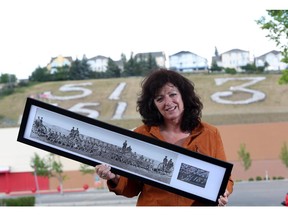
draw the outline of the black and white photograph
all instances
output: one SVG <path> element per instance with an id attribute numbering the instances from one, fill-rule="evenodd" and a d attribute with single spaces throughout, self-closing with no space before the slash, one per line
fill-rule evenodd
<path id="1" fill-rule="evenodd" d="M 177 179 L 191 184 L 196 185 L 200 187 L 205 188 L 206 183 L 209 175 L 209 171 L 204 170 L 185 163 L 181 163 L 181 165 Z"/>
<path id="2" fill-rule="evenodd" d="M 185 149 L 174 145 L 170 145 L 162 141 L 136 133 L 131 130 L 123 129 L 73 112 L 32 98 L 27 98 L 22 120 L 18 136 L 17 141 L 87 164 L 93 166 L 104 163 L 110 165 L 114 172 L 130 178 L 135 178 L 153 186 L 176 193 L 186 197 L 200 200 L 215 205 L 220 194 L 223 194 L 231 172 L 233 165 L 229 163 L 194 152 Z"/>
<path id="3" fill-rule="evenodd" d="M 36 108 L 35 116 L 32 127 L 30 138 L 70 153 L 83 156 L 100 163 L 105 163 L 126 171 L 130 171 L 139 175 L 154 179 L 154 180 L 169 184 L 171 179 L 174 168 L 174 163 L 177 157 L 177 153 L 167 150 L 165 151 L 159 150 L 157 146 L 149 145 L 149 151 L 147 151 L 147 144 L 141 144 L 142 141 L 120 136 L 114 139 L 109 136 L 104 135 L 107 131 L 91 127 L 87 127 L 84 123 L 69 119 L 69 117 L 58 115 L 57 118 L 51 116 L 51 112 L 40 108 Z"/>

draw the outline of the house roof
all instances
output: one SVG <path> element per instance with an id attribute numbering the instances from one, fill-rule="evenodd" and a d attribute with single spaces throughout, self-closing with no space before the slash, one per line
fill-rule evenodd
<path id="1" fill-rule="evenodd" d="M 274 50 L 273 50 L 271 51 L 266 53 L 258 57 L 255 58 L 260 59 L 266 58 L 265 57 L 265 56 L 271 53 L 275 55 L 277 55 L 282 52 Z"/>
<path id="2" fill-rule="evenodd" d="M 147 56 L 148 57 L 151 53 L 152 57 L 155 57 L 153 58 L 158 57 L 164 57 L 165 59 L 165 56 L 164 52 L 148 52 L 146 53 L 137 53 L 135 56 L 135 58 L 137 58 L 141 56 Z"/>
<path id="3" fill-rule="evenodd" d="M 66 59 L 70 62 L 72 63 L 73 62 L 73 58 L 70 56 L 65 56 L 67 57 L 63 56 L 64 57 L 60 56 L 56 56 L 58 57 L 52 57 L 49 64 L 51 63 L 56 59 L 61 58 Z"/>
<path id="4" fill-rule="evenodd" d="M 227 53 L 236 52 L 250 52 L 248 51 L 247 51 L 239 49 L 232 49 L 230 50 L 225 52 L 220 55 L 222 55 Z"/>
<path id="5" fill-rule="evenodd" d="M 169 56 L 169 58 L 175 56 L 182 55 L 185 54 L 183 55 L 188 54 L 189 54 L 202 58 L 208 60 L 206 58 L 198 55 L 189 51 L 182 51 L 178 52 L 174 54 Z"/>
<path id="6" fill-rule="evenodd" d="M 179 52 L 178 52 L 169 56 L 169 57 L 174 56 L 185 54 L 189 54 L 198 55 L 189 51 L 181 51 Z"/>
<path id="7" fill-rule="evenodd" d="M 102 59 L 107 59 L 109 58 L 101 55 L 96 55 L 98 56 L 93 57 L 87 60 L 91 60 Z"/>

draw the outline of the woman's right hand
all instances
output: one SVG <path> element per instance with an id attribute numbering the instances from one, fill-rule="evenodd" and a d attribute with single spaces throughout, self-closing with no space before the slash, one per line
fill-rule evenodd
<path id="1" fill-rule="evenodd" d="M 111 167 L 109 165 L 105 164 L 98 164 L 100 165 L 96 165 L 95 168 L 96 174 L 101 178 L 107 180 L 112 180 L 115 184 L 119 184 L 118 183 L 120 176 L 111 172 Z"/>

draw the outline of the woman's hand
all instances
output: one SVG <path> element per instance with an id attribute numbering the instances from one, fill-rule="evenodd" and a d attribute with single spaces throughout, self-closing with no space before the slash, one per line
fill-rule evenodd
<path id="1" fill-rule="evenodd" d="M 228 199 L 229 193 L 227 189 L 222 197 L 222 195 L 221 194 L 218 200 L 218 206 L 226 206 L 228 203 Z"/>
<path id="2" fill-rule="evenodd" d="M 119 184 L 118 183 L 120 176 L 115 174 L 110 171 L 111 169 L 112 168 L 108 165 L 104 164 L 99 164 L 101 165 L 96 165 L 95 168 L 96 174 L 101 178 L 107 180 L 112 180 L 115 184 Z"/>

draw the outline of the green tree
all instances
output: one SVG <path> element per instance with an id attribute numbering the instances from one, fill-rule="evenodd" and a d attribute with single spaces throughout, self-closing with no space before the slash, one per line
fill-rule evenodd
<path id="1" fill-rule="evenodd" d="M 49 172 L 49 166 L 44 158 L 42 158 L 36 153 L 34 153 L 34 157 L 31 159 L 30 166 L 35 170 L 36 170 L 37 175 L 42 176 L 49 177 L 50 173 Z"/>
<path id="2" fill-rule="evenodd" d="M 9 85 L 16 83 L 17 79 L 15 75 L 13 74 L 3 73 L 5 74 L 1 74 L 0 79 L 0 83 L 5 83 Z"/>
<path id="3" fill-rule="evenodd" d="M 29 81 L 34 81 L 43 82 L 50 81 L 50 71 L 45 67 L 41 68 L 39 65 L 32 73 L 30 77 L 29 75 Z"/>
<path id="4" fill-rule="evenodd" d="M 31 167 L 34 171 L 34 175 L 36 187 L 36 191 L 39 191 L 39 186 L 37 176 L 42 176 L 50 178 L 49 177 L 49 167 L 45 160 L 46 159 L 41 158 L 37 153 L 34 153 L 34 157 L 32 157 L 30 164 Z"/>
<path id="5" fill-rule="evenodd" d="M 212 61 L 211 68 L 209 69 L 213 72 L 216 72 L 224 70 L 223 69 L 223 68 L 218 66 L 216 62 L 217 61 Z"/>
<path id="6" fill-rule="evenodd" d="M 254 63 L 245 65 L 246 66 L 241 66 L 241 70 L 242 69 L 247 73 L 263 73 L 266 67 L 270 66 L 269 65 L 266 61 L 264 65 L 265 66 L 260 67 L 256 67 L 255 62 Z"/>
<path id="7" fill-rule="evenodd" d="M 135 76 L 139 75 L 139 65 L 135 59 L 133 55 L 133 53 L 131 53 L 131 55 L 128 61 L 126 63 L 125 61 L 123 75 L 126 76 Z"/>
<path id="8" fill-rule="evenodd" d="M 108 77 L 120 77 L 121 75 L 121 70 L 115 62 L 110 58 L 108 58 L 108 62 L 107 66 L 106 73 Z"/>
<path id="9" fill-rule="evenodd" d="M 235 68 L 224 68 L 225 73 L 230 74 L 236 74 L 237 72 Z"/>
<path id="10" fill-rule="evenodd" d="M 144 76 L 150 72 L 150 71 L 158 68 L 158 67 L 155 57 L 154 58 L 150 52 L 148 55 L 148 58 L 147 59 L 143 59 L 141 63 L 142 63 L 143 66 L 141 75 Z"/>
<path id="11" fill-rule="evenodd" d="M 250 153 L 246 151 L 246 147 L 245 144 L 241 144 L 240 146 L 240 150 L 238 151 L 238 155 L 240 158 L 244 167 L 245 171 L 249 169 L 252 163 L 250 156 Z"/>
<path id="12" fill-rule="evenodd" d="M 65 65 L 61 67 L 57 67 L 55 72 L 52 74 L 51 75 L 51 81 L 58 81 L 67 80 L 69 79 L 70 67 L 67 65 Z"/>
<path id="13" fill-rule="evenodd" d="M 287 143 L 285 142 L 282 147 L 281 149 L 280 158 L 286 167 L 288 168 L 288 150 Z"/>
<path id="14" fill-rule="evenodd" d="M 62 195 L 63 191 L 63 183 L 66 178 L 66 174 L 65 176 L 63 172 L 63 165 L 60 160 L 59 156 L 57 156 L 54 154 L 50 153 L 48 158 L 48 162 L 50 169 L 50 175 L 53 177 L 57 178 L 57 179 L 59 183 L 60 188 L 60 192 Z"/>
<path id="15" fill-rule="evenodd" d="M 139 75 L 139 76 L 141 75 L 142 76 L 146 74 L 149 70 L 148 59 L 146 59 L 146 54 L 144 57 L 141 53 L 137 58 L 134 58 L 135 61 L 134 70 L 136 73 L 133 75 Z M 151 54 L 149 54 L 148 58 L 150 57 L 151 60 Z"/>
<path id="16" fill-rule="evenodd" d="M 256 71 L 257 71 L 257 67 L 256 67 L 255 63 L 251 64 L 248 64 L 244 66 L 241 66 L 241 69 L 246 70 L 244 71 L 248 73 L 252 73 Z"/>
<path id="17" fill-rule="evenodd" d="M 123 53 L 121 55 L 121 61 L 123 64 L 124 65 L 127 61 L 126 55 Z"/>
<path id="18" fill-rule="evenodd" d="M 1 74 L 0 79 L 0 83 L 3 83 L 3 85 L 0 89 L 0 96 L 6 96 L 14 93 L 17 86 L 16 82 L 17 80 L 16 76 L 14 74 L 10 74 L 6 73 L 5 74 Z"/>
<path id="19" fill-rule="evenodd" d="M 83 80 L 92 78 L 93 74 L 93 73 L 88 63 L 86 58 L 81 59 L 83 60 L 76 59 L 76 60 L 72 62 L 72 64 L 70 68 L 69 79 L 72 80 Z"/>
<path id="20" fill-rule="evenodd" d="M 281 50 L 281 52 L 283 56 L 282 62 L 288 64 L 288 10 L 267 10 L 268 16 L 268 17 L 263 16 L 255 22 L 264 30 L 268 30 L 268 34 L 265 36 L 276 42 L 276 46 L 278 46 Z M 282 71 L 282 75 L 279 80 L 279 84 L 288 84 L 288 70 L 286 69 Z"/>
<path id="21" fill-rule="evenodd" d="M 279 84 L 288 84 L 288 69 L 286 69 L 282 71 L 282 74 L 280 78 L 279 79 Z"/>
<path id="22" fill-rule="evenodd" d="M 66 178 L 66 177 L 63 173 L 63 165 L 58 157 L 51 153 L 45 158 L 41 158 L 36 152 L 31 160 L 30 165 L 34 170 L 35 179 L 36 183 L 36 189 L 39 190 L 39 184 L 38 186 L 37 176 L 42 176 L 50 178 L 53 177 L 57 178 L 59 182 L 60 189 L 61 195 L 63 192 L 63 183 Z"/>

